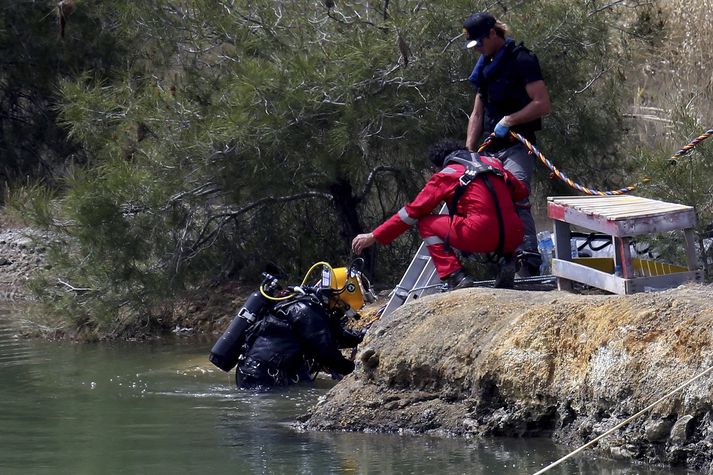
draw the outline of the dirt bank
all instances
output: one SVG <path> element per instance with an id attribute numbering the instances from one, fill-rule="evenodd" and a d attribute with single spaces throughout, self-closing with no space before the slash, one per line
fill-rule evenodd
<path id="1" fill-rule="evenodd" d="M 357 371 L 339 383 L 313 411 L 304 426 L 311 429 L 398 431 L 466 436 L 547 436 L 575 448 L 610 429 L 691 377 L 713 366 L 713 287 L 692 285 L 657 293 L 619 296 L 497 290 L 478 288 L 427 297 L 402 308 L 373 325 L 360 349 L 362 355 L 371 355 L 358 363 Z M 713 475 L 713 372 L 599 443 L 596 449 L 609 456 L 684 466 Z M 46 237 L 26 228 L 0 231 L 0 300 L 18 300 L 30 297 L 26 284 L 31 272 L 43 266 Z M 226 325 L 245 297 L 245 290 L 233 284 L 189 297 L 183 305 L 176 305 L 166 318 L 167 326 L 178 332 L 211 331 Z"/>
<path id="2" fill-rule="evenodd" d="M 435 433 L 462 436 L 545 436 L 577 448 L 632 415 L 688 379 L 713 365 L 713 289 L 709 286 L 686 286 L 663 292 L 629 296 L 577 295 L 560 292 L 534 292 L 470 289 L 429 297 L 405 306 L 373 326 L 360 349 L 363 358 L 354 374 L 341 381 L 311 413 L 304 427 L 319 430 L 368 430 L 394 432 Z M 597 444 L 597 450 L 609 456 L 689 467 L 713 475 L 713 372 Z"/>
<path id="3" fill-rule="evenodd" d="M 42 233 L 32 229 L 19 227 L 20 228 L 4 228 L 0 230 L 0 300 L 8 301 L 27 300 L 32 298 L 27 286 L 28 279 L 34 271 L 47 265 L 45 259 L 45 244 L 47 236 Z"/>

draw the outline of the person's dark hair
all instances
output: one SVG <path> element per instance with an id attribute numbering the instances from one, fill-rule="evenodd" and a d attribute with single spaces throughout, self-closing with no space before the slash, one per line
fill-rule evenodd
<path id="1" fill-rule="evenodd" d="M 460 141 L 448 138 L 446 139 L 442 139 L 430 146 L 428 150 L 428 158 L 431 164 L 441 169 L 445 160 L 451 153 L 461 150 L 466 150 L 462 140 Z"/>
<path id="2" fill-rule="evenodd" d="M 497 20 L 495 26 L 493 27 L 495 30 L 497 35 L 502 38 L 505 39 L 509 32 L 509 28 L 508 25 L 503 22 L 499 20 Z"/>

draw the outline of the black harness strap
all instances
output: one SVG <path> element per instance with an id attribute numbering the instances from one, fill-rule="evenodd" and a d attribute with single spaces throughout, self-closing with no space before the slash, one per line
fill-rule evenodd
<path id="1" fill-rule="evenodd" d="M 449 208 L 450 223 L 448 232 L 444 240 L 444 246 L 447 250 L 451 250 L 449 243 L 449 237 L 453 219 L 456 211 L 458 202 L 468 186 L 478 175 L 482 175 L 483 180 L 493 199 L 497 217 L 499 231 L 498 236 L 498 244 L 496 250 L 497 256 L 502 256 L 504 244 L 504 235 L 505 233 L 503 216 L 496 193 L 486 174 L 491 173 L 501 178 L 504 176 L 501 170 L 485 164 L 480 160 L 479 154 L 471 152 L 471 160 L 464 159 L 452 156 L 446 158 L 444 162 L 444 168 L 447 163 L 452 162 L 460 163 L 465 166 L 465 173 L 459 178 L 459 183 L 454 192 Z"/>
<path id="2" fill-rule="evenodd" d="M 495 191 L 487 176 L 483 176 L 483 180 L 491 195 L 495 206 L 498 222 L 499 233 L 498 238 L 498 244 L 496 250 L 496 254 L 499 256 L 503 256 L 504 240 L 505 231 L 504 226 L 504 222 L 501 210 L 497 196 Z"/>

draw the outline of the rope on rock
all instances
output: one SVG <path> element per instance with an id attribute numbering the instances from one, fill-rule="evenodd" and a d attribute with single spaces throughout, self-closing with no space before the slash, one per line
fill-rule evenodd
<path id="1" fill-rule="evenodd" d="M 663 401 L 705 375 L 713 371 L 713 365 L 701 373 L 691 378 L 673 390 L 663 396 L 648 406 L 632 416 L 618 424 L 594 439 L 544 468 L 534 473 L 533 475 L 538 475 L 542 474 L 578 453 L 596 443 L 600 440 L 628 423 L 637 417 L 646 412 L 659 403 Z"/>
<path id="2" fill-rule="evenodd" d="M 567 175 L 556 167 L 528 140 L 518 133 L 510 131 L 510 136 L 521 142 L 534 155 L 546 166 L 549 168 L 553 175 L 572 188 L 585 194 L 602 196 L 613 195 L 622 195 L 631 192 L 641 185 L 649 182 L 649 178 L 645 178 L 642 182 L 638 183 L 616 190 L 611 190 L 603 191 L 589 188 L 571 180 Z M 670 159 L 671 163 L 676 163 L 677 159 L 687 154 L 700 143 L 713 135 L 713 129 L 709 129 L 702 134 L 694 139 L 688 144 L 672 155 Z M 484 141 L 477 152 L 482 152 L 492 141 L 495 136 L 493 133 Z"/>

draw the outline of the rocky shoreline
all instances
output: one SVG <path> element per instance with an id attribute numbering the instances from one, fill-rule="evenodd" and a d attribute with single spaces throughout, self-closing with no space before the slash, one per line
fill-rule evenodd
<path id="1" fill-rule="evenodd" d="M 519 437 L 545 436 L 576 449 L 641 410 L 683 382 L 713 366 L 713 287 L 691 284 L 663 292 L 628 296 L 580 295 L 562 292 L 513 291 L 478 288 L 431 296 L 412 302 L 372 325 L 361 347 L 357 370 L 334 387 L 300 424 L 303 429 L 422 433 L 462 437 L 504 436 Z M 683 467 L 713 475 L 713 371 L 599 442 L 593 449 L 606 456 Z M 34 270 L 46 266 L 44 254 L 48 237 L 26 227 L 0 231 L 0 301 L 31 300 L 26 281 Z M 226 298 L 212 305 L 198 300 L 183 317 L 186 327 L 200 328 L 203 306 L 214 324 L 216 315 L 230 315 L 236 305 L 234 288 L 219 293 Z"/>
<path id="2" fill-rule="evenodd" d="M 662 292 L 627 296 L 579 295 L 562 292 L 533 292 L 472 289 L 428 297 L 407 305 L 372 326 L 362 346 L 357 370 L 334 387 L 301 423 L 304 429 L 424 433 L 468 437 L 491 436 L 545 436 L 575 449 L 632 416 L 685 381 L 713 366 L 713 290 L 710 286 L 690 285 Z M 606 456 L 688 468 L 713 475 L 713 371 L 600 441 L 593 449 Z"/>
<path id="3" fill-rule="evenodd" d="M 7 228 L 0 231 L 0 301 L 22 301 L 31 300 L 32 296 L 27 287 L 28 281 L 33 271 L 46 266 L 45 253 L 46 249 L 43 243 L 47 241 L 48 237 L 42 233 L 33 229 L 20 227 L 20 228 Z"/>

